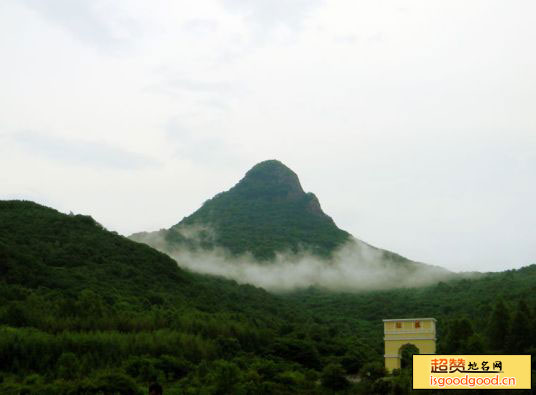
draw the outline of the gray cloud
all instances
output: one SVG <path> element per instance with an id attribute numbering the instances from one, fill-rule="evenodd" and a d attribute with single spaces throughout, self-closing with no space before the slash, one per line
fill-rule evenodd
<path id="1" fill-rule="evenodd" d="M 393 261 L 383 255 L 383 252 L 355 239 L 348 242 L 337 250 L 329 261 L 304 251 L 297 253 L 279 253 L 273 262 L 258 262 L 249 254 L 234 256 L 221 247 L 210 250 L 192 250 L 185 248 L 177 248 L 169 245 L 160 232 L 133 235 L 134 240 L 149 244 L 174 258 L 179 266 L 195 272 L 221 276 L 235 280 L 240 283 L 252 284 L 277 293 L 315 286 L 333 290 L 356 291 L 414 287 L 430 285 L 460 276 L 435 266 L 405 262 Z M 176 230 L 195 243 L 200 230 L 207 232 L 207 228 L 191 227 L 183 227 Z M 463 276 L 473 276 L 476 274 L 463 274 Z"/>
<path id="2" fill-rule="evenodd" d="M 23 3 L 47 19 L 59 25 L 78 39 L 85 43 L 110 53 L 118 53 L 136 37 L 140 35 L 140 28 L 135 21 L 125 16 L 117 17 L 117 10 L 108 8 L 99 10 L 97 5 L 102 4 L 96 1 L 50 0 L 23 0 Z"/>
<path id="3" fill-rule="evenodd" d="M 218 32 L 220 28 L 219 22 L 217 20 L 211 19 L 194 18 L 186 21 L 182 26 L 182 29 L 187 32 L 191 33 L 195 35 L 210 35 Z"/>
<path id="4" fill-rule="evenodd" d="M 228 111 L 230 104 L 235 98 L 243 95 L 244 91 L 238 84 L 225 81 L 217 81 L 201 80 L 182 78 L 164 77 L 163 81 L 147 86 L 142 89 L 143 92 L 167 96 L 176 100 L 193 99 L 196 107 L 203 109 L 204 111 L 209 110 Z"/>
<path id="5" fill-rule="evenodd" d="M 178 97 L 182 94 L 189 93 L 207 95 L 226 95 L 227 97 L 237 91 L 236 85 L 228 82 L 214 81 L 206 81 L 182 78 L 168 78 L 159 83 L 149 86 L 144 89 L 145 92 L 156 93 L 163 93 L 171 96 Z"/>
<path id="6" fill-rule="evenodd" d="M 358 40 L 358 38 L 357 36 L 352 34 L 347 34 L 349 35 L 339 35 L 334 37 L 334 42 L 342 44 L 346 44 L 351 45 L 355 44 Z"/>
<path id="7" fill-rule="evenodd" d="M 194 92 L 207 93 L 228 93 L 234 90 L 234 86 L 230 83 L 214 81 L 199 81 L 183 79 L 175 79 L 177 80 L 168 81 L 167 84 L 173 89 L 185 90 Z"/>
<path id="8" fill-rule="evenodd" d="M 238 15 L 242 17 L 249 32 L 241 44 L 231 49 L 226 49 L 220 59 L 221 62 L 231 62 L 251 54 L 258 48 L 268 44 L 275 32 L 283 29 L 293 34 L 288 37 L 295 38 L 296 34 L 302 30 L 305 21 L 315 8 L 322 4 L 324 0 L 272 0 L 268 1 L 258 0 L 221 0 L 226 10 L 231 13 Z"/>
<path id="9" fill-rule="evenodd" d="M 11 139 L 19 145 L 30 152 L 41 156 L 51 160 L 71 165 L 128 170 L 132 170 L 155 165 L 156 161 L 144 155 L 126 151 L 118 147 L 113 146 L 106 143 L 82 140 L 78 139 L 66 139 L 59 137 L 55 137 L 48 134 L 42 134 L 29 131 L 25 131 L 12 134 Z"/>
<path id="10" fill-rule="evenodd" d="M 285 27 L 294 30 L 299 29 L 306 18 L 313 9 L 324 2 L 320 0 L 272 0 L 268 1 L 260 0 L 222 0 L 223 5 L 230 11 L 239 13 L 244 16 L 245 20 L 256 28 L 265 29 L 272 29 L 278 27 Z"/>
<path id="11" fill-rule="evenodd" d="M 240 164 L 240 156 L 235 147 L 217 135 L 204 134 L 193 130 L 179 121 L 175 119 L 169 121 L 166 126 L 166 135 L 169 141 L 175 148 L 175 157 L 185 159 L 204 167 L 209 167 L 234 166 Z"/>

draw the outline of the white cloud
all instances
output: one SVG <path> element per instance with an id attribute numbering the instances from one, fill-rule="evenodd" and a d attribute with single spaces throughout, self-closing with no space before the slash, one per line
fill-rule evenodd
<path id="1" fill-rule="evenodd" d="M 87 140 L 69 139 L 65 139 L 48 134 L 25 131 L 12 134 L 10 137 L 16 143 L 33 154 L 42 156 L 52 161 L 59 162 L 66 166 L 86 166 L 106 169 L 107 170 L 117 169 L 126 170 L 132 170 L 157 165 L 156 161 L 143 155 L 127 151 L 120 148 L 102 142 L 98 142 Z"/>
<path id="2" fill-rule="evenodd" d="M 229 11 L 240 13 L 252 25 L 255 30 L 268 30 L 280 27 L 285 27 L 295 30 L 301 28 L 304 21 L 314 9 L 324 2 L 321 0 L 275 0 L 270 1 L 256 0 L 222 0 L 222 2 Z"/>
<path id="3" fill-rule="evenodd" d="M 471 276 L 475 274 L 455 274 L 438 267 L 416 263 L 393 261 L 385 256 L 381 251 L 357 240 L 350 240 L 335 251 L 329 261 L 304 251 L 297 253 L 279 252 L 272 262 L 259 262 L 250 254 L 234 256 L 222 247 L 209 250 L 191 250 L 181 245 L 170 245 L 159 231 L 154 233 L 134 235 L 134 240 L 146 243 L 166 253 L 176 260 L 178 265 L 191 271 L 226 277 L 241 283 L 253 284 L 271 291 L 283 292 L 315 286 L 338 291 L 353 291 L 374 290 L 390 288 L 407 288 L 430 285 L 460 276 Z M 200 231 L 214 232 L 208 228 L 190 227 L 174 228 L 195 245 Z"/>
<path id="4" fill-rule="evenodd" d="M 24 0 L 21 2 L 34 10 L 44 17 L 57 24 L 73 35 L 82 42 L 111 53 L 121 50 L 133 40 L 139 37 L 141 27 L 134 20 L 123 14 L 118 13 L 118 9 L 109 6 L 106 2 L 100 1 L 42 0 Z"/>

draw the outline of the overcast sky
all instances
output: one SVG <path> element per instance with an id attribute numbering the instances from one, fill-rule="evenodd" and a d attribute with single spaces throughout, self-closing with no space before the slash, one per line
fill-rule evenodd
<path id="1" fill-rule="evenodd" d="M 0 199 L 25 198 L 69 212 L 89 214 L 108 228 L 122 234 L 168 227 L 194 211 L 207 199 L 235 184 L 254 163 L 276 157 L 299 174 L 304 190 L 316 193 L 325 212 L 332 216 L 338 225 L 362 240 L 419 261 L 441 265 L 452 270 L 501 270 L 536 263 L 536 2 L 532 0 L 428 0 L 402 1 L 240 0 L 196 1 L 2 0 L 0 4 Z"/>

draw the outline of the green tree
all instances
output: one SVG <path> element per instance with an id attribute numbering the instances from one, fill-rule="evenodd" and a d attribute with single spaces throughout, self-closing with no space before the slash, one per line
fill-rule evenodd
<path id="1" fill-rule="evenodd" d="M 510 324 L 510 315 L 506 306 L 500 298 L 496 303 L 489 322 L 488 331 L 488 340 L 492 351 L 499 353 L 505 349 L 508 339 Z"/>
<path id="2" fill-rule="evenodd" d="M 333 363 L 326 366 L 323 370 L 321 376 L 321 382 L 323 387 L 333 390 L 337 391 L 342 390 L 349 386 L 349 383 L 345 376 L 345 372 L 342 366 L 338 364 Z"/>
<path id="3" fill-rule="evenodd" d="M 8 307 L 6 312 L 2 318 L 2 321 L 10 325 L 18 327 L 27 326 L 29 322 L 28 316 L 26 312 L 23 308 L 22 303 L 16 302 L 12 302 Z"/>
<path id="4" fill-rule="evenodd" d="M 192 369 L 192 365 L 186 360 L 169 355 L 162 355 L 159 359 L 155 366 L 164 373 L 168 380 L 175 380 L 180 379 L 186 376 Z"/>
<path id="5" fill-rule="evenodd" d="M 508 345 L 508 351 L 511 353 L 525 353 L 531 345 L 531 339 L 533 338 L 534 334 L 531 329 L 532 321 L 531 313 L 526 302 L 522 299 L 518 303 L 516 311 L 512 322 Z"/>
<path id="6" fill-rule="evenodd" d="M 351 374 L 355 374 L 360 370 L 364 363 L 365 357 L 361 352 L 354 350 L 346 352 L 341 361 L 342 366 L 343 366 L 347 373 Z"/>
<path id="7" fill-rule="evenodd" d="M 213 389 L 213 393 L 219 395 L 236 394 L 240 392 L 239 386 L 241 379 L 241 372 L 237 365 L 231 362 L 219 360 L 213 364 L 207 377 L 207 380 Z"/>
<path id="8" fill-rule="evenodd" d="M 467 340 L 463 353 L 468 354 L 483 354 L 486 352 L 486 348 L 483 341 L 481 336 L 479 334 L 475 333 L 468 339 Z"/>
<path id="9" fill-rule="evenodd" d="M 77 376 L 79 366 L 78 361 L 74 353 L 70 352 L 66 352 L 61 354 L 57 361 L 56 368 L 58 377 L 68 380 L 71 380 Z"/>
<path id="10" fill-rule="evenodd" d="M 378 361 L 369 362 L 364 365 L 360 372 L 361 377 L 366 380 L 373 382 L 385 376 L 386 375 L 386 371 L 383 363 Z"/>
<path id="11" fill-rule="evenodd" d="M 474 332 L 471 322 L 466 318 L 461 319 L 456 319 L 450 322 L 448 326 L 443 347 L 443 352 L 447 354 L 462 354 L 467 353 L 469 339 L 473 336 Z"/>
<path id="12" fill-rule="evenodd" d="M 401 359 L 401 368 L 404 369 L 412 369 L 413 355 L 415 354 L 419 354 L 419 350 L 415 345 L 411 344 L 407 344 L 402 347 L 400 351 Z"/>
<path id="13" fill-rule="evenodd" d="M 158 372 L 155 366 L 155 360 L 145 357 L 139 357 L 135 356 L 128 359 L 125 364 L 125 369 L 126 373 L 133 377 L 139 378 L 145 381 L 156 381 L 158 376 Z"/>
<path id="14" fill-rule="evenodd" d="M 112 394 L 130 395 L 134 395 L 139 393 L 139 389 L 134 380 L 120 372 L 112 372 L 110 373 L 106 373 L 100 376 L 95 383 L 97 389 L 97 393 Z"/>

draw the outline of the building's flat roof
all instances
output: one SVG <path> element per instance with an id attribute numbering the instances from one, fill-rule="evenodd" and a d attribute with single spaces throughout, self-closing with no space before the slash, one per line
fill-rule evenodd
<path id="1" fill-rule="evenodd" d="M 395 322 L 406 321 L 420 321 L 431 320 L 436 322 L 437 320 L 434 318 L 405 318 L 401 319 L 383 319 L 383 322 L 390 322 L 397 321 Z"/>

